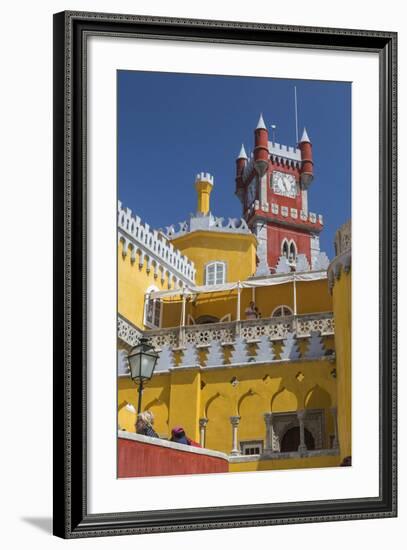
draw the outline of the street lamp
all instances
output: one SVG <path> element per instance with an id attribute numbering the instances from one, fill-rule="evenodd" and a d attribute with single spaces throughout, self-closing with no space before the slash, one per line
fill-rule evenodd
<path id="1" fill-rule="evenodd" d="M 138 407 L 138 415 L 141 411 L 141 405 L 143 386 L 146 381 L 150 380 L 153 374 L 159 355 L 149 343 L 148 339 L 144 337 L 141 337 L 138 344 L 131 349 L 127 358 L 130 370 L 132 380 L 139 385 L 138 390 L 139 394 Z"/>

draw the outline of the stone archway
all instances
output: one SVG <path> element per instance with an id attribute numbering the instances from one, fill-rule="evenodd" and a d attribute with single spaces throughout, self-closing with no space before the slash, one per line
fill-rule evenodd
<path id="1" fill-rule="evenodd" d="M 288 429 L 282 438 L 280 448 L 280 452 L 297 452 L 300 444 L 300 428 L 297 426 Z M 304 437 L 307 450 L 315 450 L 315 441 L 313 436 L 310 431 L 306 428 L 304 428 Z"/>

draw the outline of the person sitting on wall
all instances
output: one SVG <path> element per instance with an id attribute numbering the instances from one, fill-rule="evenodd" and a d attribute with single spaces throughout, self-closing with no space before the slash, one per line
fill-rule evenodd
<path id="1" fill-rule="evenodd" d="M 245 311 L 246 319 L 256 319 L 260 317 L 261 315 L 257 307 L 256 306 L 254 301 L 251 301 L 248 308 L 247 307 Z"/>
<path id="2" fill-rule="evenodd" d="M 172 433 L 171 436 L 170 441 L 177 443 L 193 446 L 197 447 L 201 447 L 201 445 L 187 436 L 183 427 L 179 426 L 172 429 Z"/>
<path id="3" fill-rule="evenodd" d="M 158 438 L 160 437 L 158 435 L 153 428 L 154 420 L 154 414 L 150 411 L 145 411 L 145 412 L 138 414 L 135 425 L 137 435 L 139 434 L 151 437 Z"/>

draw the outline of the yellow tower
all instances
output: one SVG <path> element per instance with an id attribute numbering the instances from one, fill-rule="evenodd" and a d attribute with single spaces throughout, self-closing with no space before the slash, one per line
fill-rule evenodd
<path id="1" fill-rule="evenodd" d="M 341 461 L 345 459 L 349 460 L 351 456 L 351 222 L 349 221 L 338 229 L 335 236 L 335 248 L 336 256 L 329 266 L 328 273 L 329 286 L 333 297 L 333 307 L 335 326 L 335 340 L 337 375 L 337 399 L 338 407 L 336 412 L 338 424 L 338 439 Z"/>
<path id="2" fill-rule="evenodd" d="M 210 196 L 213 186 L 213 177 L 208 173 L 204 173 L 202 172 L 196 176 L 195 186 L 197 193 L 198 197 L 197 210 L 197 214 L 207 215 L 210 211 Z"/>

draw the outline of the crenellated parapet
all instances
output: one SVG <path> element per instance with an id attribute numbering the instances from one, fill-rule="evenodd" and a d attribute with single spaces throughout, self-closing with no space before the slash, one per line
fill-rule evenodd
<path id="1" fill-rule="evenodd" d="M 239 234 L 251 234 L 249 227 L 244 219 L 230 218 L 226 221 L 223 217 L 216 217 L 209 213 L 206 215 L 191 215 L 190 219 L 179 223 L 178 228 L 174 225 L 166 226 L 166 236 L 170 239 L 178 237 L 194 231 L 209 231 Z"/>
<path id="2" fill-rule="evenodd" d="M 349 273 L 351 266 L 351 221 L 349 220 L 336 231 L 334 244 L 336 256 L 330 264 L 328 270 L 328 282 L 331 293 L 336 281 L 340 279 L 342 272 Z"/>
<path id="3" fill-rule="evenodd" d="M 124 257 L 129 253 L 132 263 L 138 261 L 140 268 L 145 265 L 148 272 L 153 271 L 155 278 L 168 279 L 169 285 L 180 286 L 188 284 L 194 284 L 196 271 L 194 263 L 173 246 L 166 236 L 160 231 L 152 229 L 147 223 L 143 223 L 139 216 L 134 216 L 131 210 L 123 207 L 121 202 L 118 200 L 118 238 L 123 244 L 122 253 Z"/>
<path id="4" fill-rule="evenodd" d="M 283 222 L 287 224 L 292 223 L 297 227 L 302 224 L 305 227 L 312 227 L 314 231 L 321 232 L 324 224 L 323 215 L 312 212 L 308 212 L 294 208 L 272 203 L 265 202 L 261 203 L 259 200 L 255 200 L 245 212 L 246 217 L 249 218 L 255 214 L 260 215 L 264 213 L 268 214 L 268 219 Z"/>

